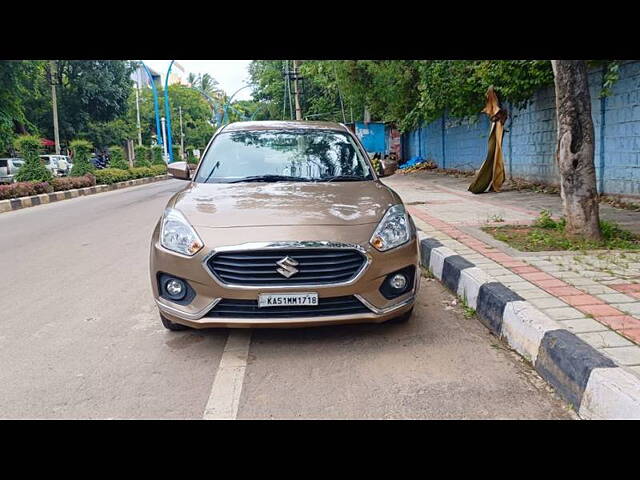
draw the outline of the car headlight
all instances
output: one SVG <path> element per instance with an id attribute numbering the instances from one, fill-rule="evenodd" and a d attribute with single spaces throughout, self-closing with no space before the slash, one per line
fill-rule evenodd
<path id="1" fill-rule="evenodd" d="M 408 242 L 411 237 L 412 230 L 408 216 L 403 205 L 395 205 L 389 208 L 375 230 L 370 240 L 371 245 L 379 251 L 386 251 L 404 244 Z"/>
<path id="2" fill-rule="evenodd" d="M 203 248 L 203 242 L 181 212 L 172 208 L 167 208 L 164 213 L 160 235 L 160 241 L 162 246 L 167 249 L 185 255 L 192 256 Z"/>

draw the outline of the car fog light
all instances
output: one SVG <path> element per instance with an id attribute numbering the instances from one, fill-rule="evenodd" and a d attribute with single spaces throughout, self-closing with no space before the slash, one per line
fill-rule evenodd
<path id="1" fill-rule="evenodd" d="M 181 280 L 175 279 L 171 279 L 166 282 L 165 287 L 166 291 L 172 299 L 181 300 L 186 294 L 186 288 L 185 284 Z"/>
<path id="2" fill-rule="evenodd" d="M 405 288 L 407 284 L 407 279 L 405 275 L 401 274 L 397 274 L 392 277 L 390 281 L 390 285 L 395 289 L 397 290 L 401 290 Z"/>

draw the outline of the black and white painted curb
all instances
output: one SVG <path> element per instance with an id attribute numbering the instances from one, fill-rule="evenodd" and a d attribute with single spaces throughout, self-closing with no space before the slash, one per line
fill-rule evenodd
<path id="1" fill-rule="evenodd" d="M 563 399 L 570 403 L 581 418 L 590 419 L 640 419 L 640 379 L 588 344 L 501 283 L 494 280 L 482 270 L 435 239 L 429 238 L 420 231 L 421 264 L 448 288 L 465 301 L 467 305 L 475 310 L 479 320 L 497 336 L 505 340 L 507 344 L 531 363 L 539 374 L 550 384 Z"/>
<path id="2" fill-rule="evenodd" d="M 171 178 L 166 174 L 152 177 L 148 177 L 116 183 L 109 185 L 99 185 L 79 189 L 75 189 L 14 199 L 0 200 L 0 213 L 31 207 L 63 200 L 110 191 L 118 189 L 150 183 Z"/>

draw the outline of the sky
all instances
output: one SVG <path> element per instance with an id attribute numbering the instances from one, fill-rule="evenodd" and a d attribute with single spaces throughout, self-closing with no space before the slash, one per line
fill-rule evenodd
<path id="1" fill-rule="evenodd" d="M 185 76 L 189 73 L 208 73 L 218 81 L 222 89 L 229 95 L 247 84 L 249 79 L 248 68 L 251 60 L 175 60 L 185 69 Z M 163 80 L 171 60 L 143 60 L 147 66 L 161 74 Z M 234 98 L 234 100 L 246 100 L 251 99 L 251 89 L 247 88 L 239 92 Z"/>

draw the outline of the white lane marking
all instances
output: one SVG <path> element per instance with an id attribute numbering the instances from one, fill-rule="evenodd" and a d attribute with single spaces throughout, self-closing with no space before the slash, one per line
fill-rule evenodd
<path id="1" fill-rule="evenodd" d="M 232 329 L 229 333 L 203 417 L 206 420 L 235 420 L 237 416 L 239 403 L 248 357 L 251 335 L 251 329 Z"/>

